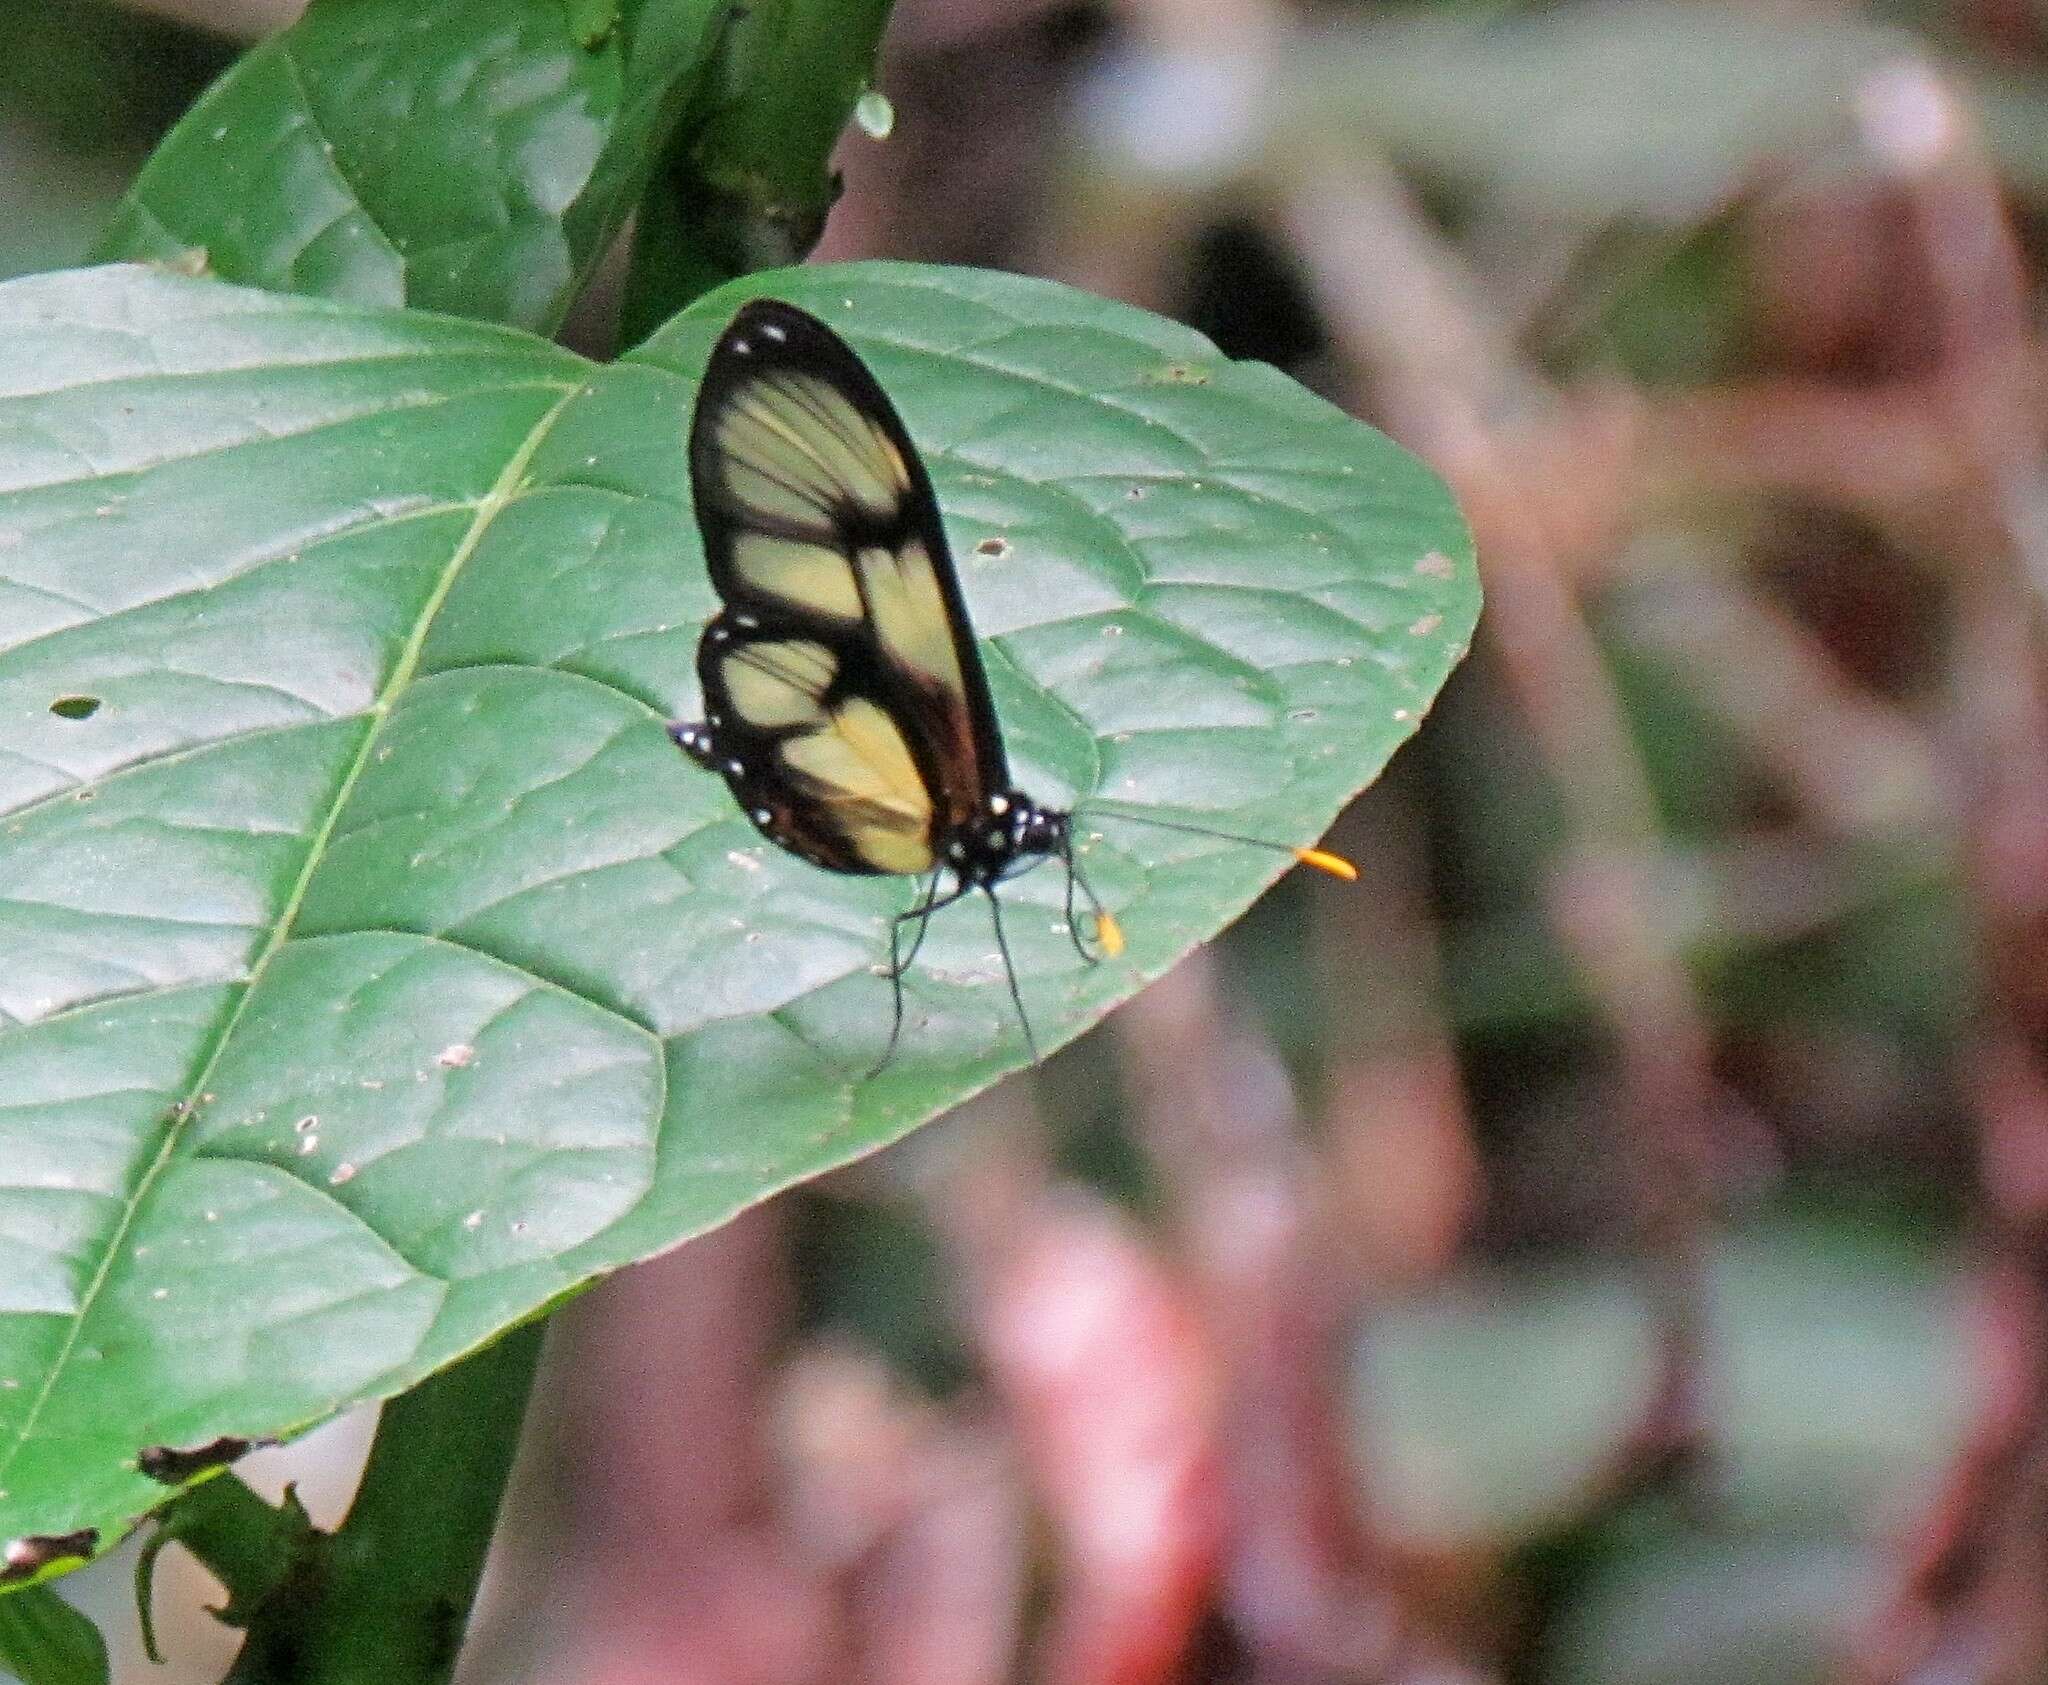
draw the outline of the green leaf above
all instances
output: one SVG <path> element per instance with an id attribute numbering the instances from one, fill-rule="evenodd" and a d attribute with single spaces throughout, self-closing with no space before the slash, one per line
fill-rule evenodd
<path id="1" fill-rule="evenodd" d="M 552 332 L 618 232 L 712 63 L 729 0 L 317 0 L 299 21 L 251 50 L 178 122 L 123 199 L 98 247 L 98 256 L 175 262 L 192 253 L 214 276 L 280 290 L 369 304 L 407 305 Z"/>
<path id="2" fill-rule="evenodd" d="M 0 1141 L 0 1540 L 21 1562 L 89 1528 L 102 1549 L 167 1491 L 143 1471 L 197 1467 L 217 1443 L 273 1437 L 410 1386 L 597 1274 L 671 1246 L 780 1189 L 888 1143 L 1026 1060 L 983 907 L 941 913 L 908 984 L 909 1019 L 895 1060 L 866 1081 L 889 1024 L 885 928 L 912 885 L 819 872 L 768 844 L 663 730 L 695 709 L 694 642 L 713 605 L 689 511 L 682 445 L 701 361 L 743 296 L 782 295 L 838 325 L 891 390 L 931 465 L 1020 784 L 1045 802 L 1104 797 L 1292 844 L 1311 840 L 1413 730 L 1471 635 L 1479 595 L 1468 535 L 1443 486 L 1409 455 L 1265 366 L 1230 363 L 1185 328 L 1048 283 L 969 271 L 863 265 L 763 273 L 702 300 L 627 359 L 601 368 L 512 330 L 261 293 L 135 267 L 0 285 Z M 1063 930 L 1056 868 L 1009 886 L 1010 940 L 1043 1044 L 1065 1042 L 1232 919 L 1287 866 L 1284 856 L 1102 817 L 1084 824 L 1087 871 L 1126 929 L 1123 957 L 1084 968 Z"/>

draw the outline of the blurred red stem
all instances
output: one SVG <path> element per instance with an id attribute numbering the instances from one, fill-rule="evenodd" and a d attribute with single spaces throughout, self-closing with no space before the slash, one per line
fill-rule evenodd
<path id="1" fill-rule="evenodd" d="M 1341 160 L 1306 160 L 1279 186 L 1286 238 L 1302 262 L 1344 363 L 1390 429 L 1449 478 L 1475 530 L 1489 601 L 1481 635 L 1539 746 L 1568 818 L 1567 853 L 1554 878 L 1550 905 L 1561 934 L 1613 1031 L 1620 1058 L 1632 1196 L 1661 1332 L 1664 1377 L 1649 1428 L 1687 1441 L 1698 1431 L 1693 1398 L 1702 1332 L 1701 1252 L 1705 1209 L 1714 1180 L 1720 1101 L 1711 1073 L 1709 1032 L 1675 944 L 1656 919 L 1642 874 L 1661 843 L 1656 810 L 1618 698 L 1578 601 L 1546 508 L 1524 494 L 1518 464 L 1503 443 L 1498 417 L 1558 407 L 1533 373 L 1519 366 L 1456 259 L 1390 174 L 1348 154 Z"/>
<path id="2" fill-rule="evenodd" d="M 1863 1640 L 1850 1676 L 1865 1681 L 1955 1680 L 1961 1685 L 2039 1678 L 2048 1667 L 2048 1496 L 2048 671 L 2042 662 L 2043 591 L 2048 588 L 2048 536 L 2042 531 L 2043 442 L 2020 251 L 1990 166 L 1965 106 L 1924 62 L 1904 61 L 1872 74 L 1861 103 L 1869 145 L 1895 164 L 1938 315 L 1940 415 L 1955 441 L 1985 525 L 1995 534 L 1961 584 L 1956 668 L 1966 800 L 1966 885 L 1973 900 L 1984 976 L 1973 1062 L 1982 1187 L 1995 1255 L 1986 1273 L 1981 1414 L 1970 1441 L 1910 1551 L 1906 1575 L 1886 1618 Z"/>
<path id="3" fill-rule="evenodd" d="M 1271 1048 L 1222 1007 L 1216 959 L 1199 952 L 1124 1011 L 1119 1040 L 1143 1141 L 1165 1179 L 1183 1246 L 1199 1271 L 1228 1381 L 1221 1417 L 1231 1517 L 1224 1595 L 1233 1630 L 1251 1659 L 1253 1680 L 1308 1685 L 1417 1677 L 1435 1663 L 1423 1639 L 1407 1628 L 1359 1509 L 1362 1485 L 1334 1402 L 1338 1339 L 1351 1308 L 1330 1252 L 1330 1231 L 1310 1192 L 1311 1161 L 1301 1140 L 1288 1079 Z"/>

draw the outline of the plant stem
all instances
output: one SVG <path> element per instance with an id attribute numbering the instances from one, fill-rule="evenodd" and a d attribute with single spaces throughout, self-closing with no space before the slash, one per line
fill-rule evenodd
<path id="1" fill-rule="evenodd" d="M 443 1685 L 452 1672 L 490 1544 L 542 1344 L 544 1322 L 532 1321 L 387 1405 L 355 1500 L 341 1528 L 316 1542 L 295 1573 L 249 1615 L 249 1635 L 226 1685 Z"/>
<path id="2" fill-rule="evenodd" d="M 818 240 L 839 185 L 829 163 L 838 138 L 871 79 L 892 0 L 744 0 L 728 14 L 708 92 L 674 135 L 640 208 L 621 321 L 621 343 L 632 345 L 697 296 L 738 275 L 800 261 Z"/>
<path id="3" fill-rule="evenodd" d="M 243 1627 L 299 1573 L 322 1540 L 289 1490 L 283 1506 L 270 1505 L 232 1473 L 224 1471 L 185 1490 L 163 1515 L 157 1530 L 136 1561 L 135 1591 L 145 1651 L 152 1661 L 158 1661 L 152 1617 L 152 1582 L 156 1557 L 165 1545 L 179 1542 L 210 1571 L 228 1593 L 228 1605 L 218 1613 L 225 1623 Z"/>

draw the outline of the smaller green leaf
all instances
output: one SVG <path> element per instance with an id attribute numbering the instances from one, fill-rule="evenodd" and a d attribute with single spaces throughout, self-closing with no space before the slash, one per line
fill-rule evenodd
<path id="1" fill-rule="evenodd" d="M 1716 1246 L 1706 1290 L 1716 1366 L 1703 1395 L 1729 1515 L 1745 1525 L 1820 1532 L 1897 1503 L 1952 1455 L 1965 1429 L 1966 1402 L 1948 1380 L 1962 1368 L 1943 1263 L 1852 1229 L 1776 1223 L 1729 1236 Z M 1655 1326 L 1636 1282 L 1605 1265 L 1580 1272 L 1479 1272 L 1385 1310 L 1365 1332 L 1358 1371 L 1362 1438 L 1377 1504 L 1391 1527 L 1438 1544 L 1533 1537 L 1568 1513 L 1642 1416 L 1656 1384 Z"/>
<path id="2" fill-rule="evenodd" d="M 105 1641 L 94 1623 L 47 1587 L 33 1586 L 0 1598 L 0 1669 L 25 1685 L 107 1685 L 111 1673 Z"/>
<path id="3" fill-rule="evenodd" d="M 552 332 L 619 230 L 704 74 L 726 0 L 357 0 L 313 5 L 298 22 L 250 51 L 196 103 L 153 153 L 100 239 L 98 256 L 165 262 L 197 249 L 213 276 L 275 290 L 366 304 L 406 305 Z"/>

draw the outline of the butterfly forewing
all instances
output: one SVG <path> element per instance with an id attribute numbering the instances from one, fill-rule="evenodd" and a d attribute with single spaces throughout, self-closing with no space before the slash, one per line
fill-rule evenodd
<path id="1" fill-rule="evenodd" d="M 712 582 L 728 606 L 699 654 L 708 704 L 722 733 L 737 725 L 752 736 L 744 755 L 757 816 L 781 781 L 791 802 L 825 802 L 832 819 L 859 823 L 832 864 L 843 870 L 916 871 L 929 864 L 941 839 L 976 815 L 1009 782 L 1000 740 L 928 476 L 888 398 L 849 350 L 824 326 L 794 307 L 762 299 L 743 308 L 713 348 L 689 440 L 694 500 Z M 827 653 L 833 673 L 814 695 L 816 719 L 795 719 L 787 686 L 733 661 L 750 645 L 786 643 L 795 637 Z M 925 826 L 918 848 L 910 847 L 906 829 L 916 820 Z"/>

